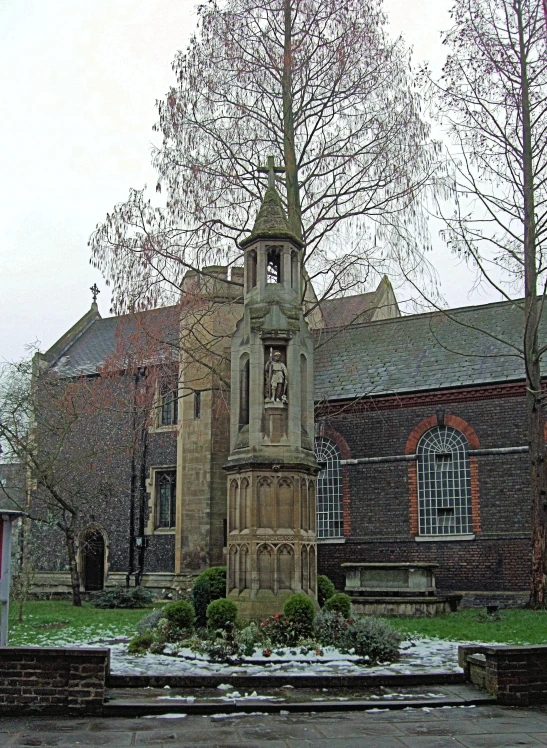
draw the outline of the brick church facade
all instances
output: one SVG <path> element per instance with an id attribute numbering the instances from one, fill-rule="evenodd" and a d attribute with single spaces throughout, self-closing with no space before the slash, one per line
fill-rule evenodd
<path id="1" fill-rule="evenodd" d="M 315 342 L 315 442 L 320 471 L 317 490 L 318 572 L 327 574 L 341 591 L 344 587 L 343 562 L 429 562 L 438 564 L 437 590 L 463 595 L 466 604 L 482 604 L 493 597 L 515 603 L 526 598 L 530 563 L 530 506 L 525 421 L 523 363 L 503 341 L 519 341 L 523 315 L 518 305 L 504 302 L 434 313 L 400 316 L 390 283 L 385 278 L 375 292 L 315 305 L 310 295 L 308 318 Z M 184 345 L 177 351 L 178 387 L 158 392 L 138 460 L 126 450 L 115 448 L 116 439 L 123 439 L 123 415 L 114 424 L 97 424 L 112 442 L 102 490 L 91 492 L 79 518 L 79 559 L 83 588 L 94 589 L 107 585 L 138 581 L 158 589 L 189 586 L 191 577 L 207 566 L 224 563 L 227 544 L 225 463 L 229 452 L 229 398 L 227 390 L 230 339 L 243 307 L 234 281 L 240 280 L 241 269 L 212 268 L 199 294 L 209 299 L 199 324 L 215 342 L 208 352 L 222 362 L 215 367 Z M 129 323 L 124 317 L 101 319 L 95 306 L 39 360 L 41 370 L 53 371 L 68 381 L 80 378 L 100 380 L 98 375 Z M 61 542 L 55 531 L 51 531 L 40 557 L 36 585 L 43 590 L 69 590 Z M 173 339 L 186 334 L 196 315 L 173 307 L 136 314 L 144 327 L 169 329 Z M 129 392 L 136 382 L 122 374 L 116 386 Z M 186 292 L 191 293 L 204 279 L 187 275 Z"/>

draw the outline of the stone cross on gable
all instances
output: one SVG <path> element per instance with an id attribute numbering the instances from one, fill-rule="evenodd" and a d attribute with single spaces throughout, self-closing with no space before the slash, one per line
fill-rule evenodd
<path id="1" fill-rule="evenodd" d="M 93 303 L 97 303 L 97 296 L 100 292 L 99 288 L 97 286 L 95 282 L 91 288 L 90 286 L 90 289 L 92 293 L 93 299 Z"/>
<path id="2" fill-rule="evenodd" d="M 268 187 L 275 187 L 275 173 L 285 173 L 285 167 L 281 166 L 275 166 L 275 161 L 274 156 L 268 156 L 267 161 L 267 167 L 258 167 L 258 172 L 268 174 Z"/>

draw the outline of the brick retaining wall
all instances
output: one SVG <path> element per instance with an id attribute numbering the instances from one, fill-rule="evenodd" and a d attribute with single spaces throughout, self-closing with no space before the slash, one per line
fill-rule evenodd
<path id="1" fill-rule="evenodd" d="M 458 655 L 460 666 L 464 668 L 467 679 L 497 697 L 498 703 L 510 706 L 524 706 L 547 703 L 547 646 L 466 645 L 459 647 Z"/>
<path id="2" fill-rule="evenodd" d="M 102 712 L 106 679 L 109 673 L 110 653 L 109 648 L 49 648 L 27 647 L 0 647 L 0 714 L 43 713 L 51 714 L 58 713 L 96 714 Z"/>

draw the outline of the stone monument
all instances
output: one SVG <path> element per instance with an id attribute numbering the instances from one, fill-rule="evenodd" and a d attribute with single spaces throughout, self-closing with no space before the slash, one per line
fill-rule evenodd
<path id="1" fill-rule="evenodd" d="M 225 468 L 228 475 L 228 533 L 227 596 L 238 604 L 242 618 L 257 619 L 282 611 L 285 600 L 296 592 L 305 592 L 315 603 L 317 594 L 316 569 L 316 477 L 318 469 L 314 454 L 313 341 L 303 314 L 302 299 L 302 265 L 303 243 L 291 231 L 275 183 L 275 168 L 269 158 L 269 185 L 250 236 L 240 243 L 244 253 L 244 313 L 236 328 L 231 345 L 231 434 L 230 455 Z"/>

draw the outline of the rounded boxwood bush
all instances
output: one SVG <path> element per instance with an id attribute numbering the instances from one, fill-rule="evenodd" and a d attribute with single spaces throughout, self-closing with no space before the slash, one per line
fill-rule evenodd
<path id="1" fill-rule="evenodd" d="M 198 625 L 204 627 L 207 623 L 206 613 L 209 603 L 217 599 L 225 598 L 226 592 L 226 567 L 211 567 L 200 574 L 197 578 L 191 592 L 191 598 L 194 608 Z"/>
<path id="2" fill-rule="evenodd" d="M 215 631 L 219 629 L 223 630 L 227 630 L 234 627 L 237 618 L 238 610 L 237 606 L 232 600 L 224 599 L 218 599 L 211 602 L 207 608 L 207 622 L 209 629 Z"/>
<path id="3" fill-rule="evenodd" d="M 184 600 L 180 600 L 169 604 L 163 609 L 164 617 L 168 620 L 170 624 L 178 629 L 185 630 L 190 630 L 193 628 L 195 621 L 195 614 L 193 606 L 188 602 Z"/>
<path id="4" fill-rule="evenodd" d="M 318 604 L 322 609 L 326 601 L 335 594 L 335 588 L 333 583 L 327 576 L 323 575 L 317 575 Z"/>
<path id="5" fill-rule="evenodd" d="M 315 606 L 311 599 L 304 593 L 297 593 L 289 598 L 285 603 L 283 611 L 285 616 L 299 635 L 306 636 L 310 634 L 313 627 L 313 622 L 315 615 Z"/>
<path id="6" fill-rule="evenodd" d="M 346 594 L 342 593 L 338 593 L 331 596 L 325 603 L 324 607 L 327 611 L 340 613 L 345 618 L 349 618 L 351 614 L 351 598 Z"/>

